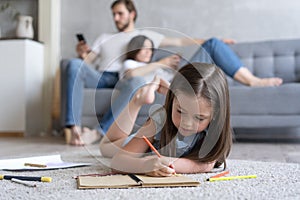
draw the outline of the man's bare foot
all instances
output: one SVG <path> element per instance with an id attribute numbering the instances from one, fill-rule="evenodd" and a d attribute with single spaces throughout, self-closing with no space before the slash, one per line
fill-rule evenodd
<path id="1" fill-rule="evenodd" d="M 84 144 L 84 143 L 81 138 L 81 128 L 78 126 L 73 126 L 71 129 L 71 134 L 70 145 L 79 146 L 83 146 Z"/>
<path id="2" fill-rule="evenodd" d="M 84 126 L 83 131 L 81 135 L 81 139 L 83 143 L 84 141 L 84 144 L 92 144 L 100 140 L 101 139 L 101 135 L 100 134 L 97 130 L 93 129 L 90 129 L 86 127 L 85 128 Z"/>
<path id="3" fill-rule="evenodd" d="M 253 81 L 250 84 L 251 87 L 261 87 L 274 86 L 278 86 L 282 84 L 283 80 L 280 78 L 274 77 L 276 78 L 257 78 Z"/>

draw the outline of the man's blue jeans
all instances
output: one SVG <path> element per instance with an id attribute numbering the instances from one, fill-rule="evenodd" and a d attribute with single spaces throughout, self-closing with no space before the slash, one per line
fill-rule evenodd
<path id="1" fill-rule="evenodd" d="M 65 77 L 67 80 L 66 103 L 66 107 L 65 126 L 81 125 L 81 121 L 83 98 L 83 94 L 84 88 L 114 88 L 119 79 L 118 76 L 118 72 L 100 72 L 90 67 L 81 59 L 71 59 L 68 64 L 67 69 L 67 77 Z"/>
<path id="2" fill-rule="evenodd" d="M 239 68 L 243 66 L 240 60 L 234 52 L 230 48 L 230 47 L 221 41 L 215 38 L 213 38 L 206 41 L 197 51 L 192 57 L 189 61 L 185 61 L 180 64 L 184 65 L 188 63 L 197 62 L 214 63 L 224 71 L 228 76 L 233 77 L 236 72 L 237 72 Z M 122 87 L 117 88 L 119 91 L 119 95 L 114 101 L 111 108 L 109 110 L 104 116 L 100 122 L 99 126 L 97 128 L 100 133 L 105 134 L 110 126 L 114 121 L 114 120 L 119 114 L 127 104 L 135 91 L 145 83 L 141 77 L 136 77 L 131 79 Z M 158 55 L 156 58 L 160 58 Z"/>

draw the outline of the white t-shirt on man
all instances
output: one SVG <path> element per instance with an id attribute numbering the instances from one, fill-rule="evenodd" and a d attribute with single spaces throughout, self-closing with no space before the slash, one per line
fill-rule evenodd
<path id="1" fill-rule="evenodd" d="M 99 56 L 98 62 L 94 64 L 98 66 L 98 70 L 101 71 L 114 72 L 118 72 L 121 70 L 127 49 L 127 45 L 132 38 L 138 35 L 144 35 L 150 38 L 153 42 L 155 48 L 159 47 L 160 43 L 164 39 L 164 35 L 153 31 L 137 29 L 131 32 L 108 33 L 100 35 L 92 45 L 92 51 Z"/>

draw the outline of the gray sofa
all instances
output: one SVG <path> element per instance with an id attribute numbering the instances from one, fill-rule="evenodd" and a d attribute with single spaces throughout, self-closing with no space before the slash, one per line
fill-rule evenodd
<path id="1" fill-rule="evenodd" d="M 273 77 L 275 76 L 283 78 L 284 82 L 282 86 L 276 87 L 253 88 L 242 85 L 228 77 L 230 89 L 232 127 L 238 130 L 274 129 L 279 130 L 285 129 L 286 130 L 291 128 L 299 130 L 300 126 L 300 39 L 292 40 L 280 40 L 244 43 L 239 43 L 232 45 L 233 50 L 236 52 L 243 62 L 253 73 L 259 77 Z M 111 89 L 102 89 L 95 91 L 86 88 L 84 98 L 84 104 L 82 120 L 84 126 L 93 127 L 107 109 L 110 103 Z M 61 62 L 61 85 L 62 89 L 61 100 L 61 113 L 64 114 L 65 106 L 64 89 L 65 85 L 64 81 L 66 65 L 66 59 Z M 140 124 L 147 118 L 149 106 L 143 108 L 139 115 L 138 122 Z M 161 104 L 164 98 L 161 95 L 155 103 Z M 101 101 L 95 101 L 95 98 L 99 100 L 101 96 Z"/>

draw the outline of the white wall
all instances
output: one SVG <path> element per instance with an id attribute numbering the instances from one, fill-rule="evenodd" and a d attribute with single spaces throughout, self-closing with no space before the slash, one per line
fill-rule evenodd
<path id="1" fill-rule="evenodd" d="M 237 42 L 276 39 L 300 38 L 300 0 L 294 0 L 208 0 L 134 0 L 138 10 L 137 27 L 151 27 L 166 28 L 172 31 L 167 31 L 169 35 L 177 31 L 192 37 L 208 38 L 213 36 L 221 38 L 234 38 Z M 76 43 L 75 32 L 83 32 L 89 43 L 92 43 L 99 33 L 115 31 L 111 15 L 110 6 L 113 0 L 62 0 L 62 30 L 61 37 L 62 57 L 76 57 L 74 47 Z M 177 33 L 172 35 L 181 35 Z"/>

